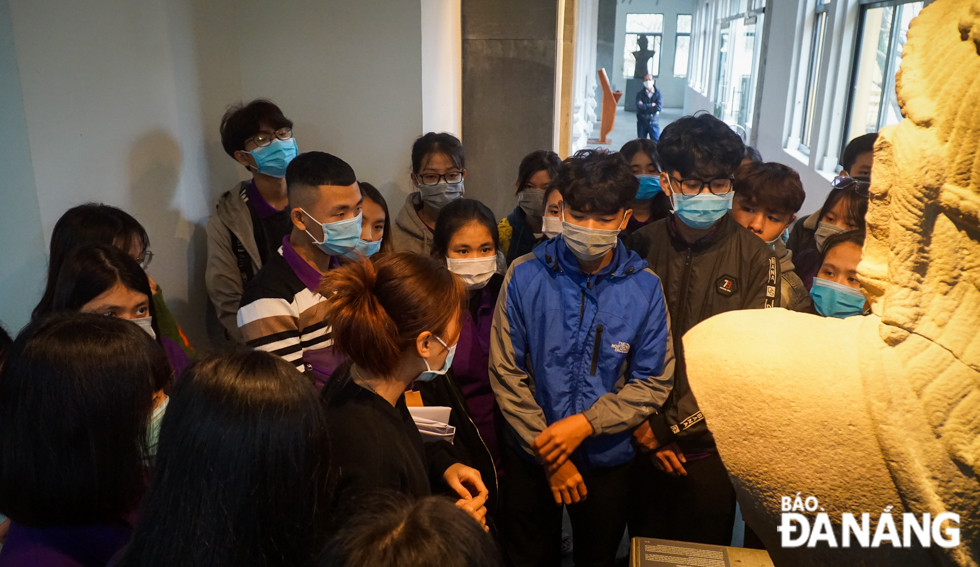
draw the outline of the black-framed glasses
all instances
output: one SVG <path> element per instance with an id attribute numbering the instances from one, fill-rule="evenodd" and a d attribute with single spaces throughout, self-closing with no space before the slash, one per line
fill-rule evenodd
<path id="1" fill-rule="evenodd" d="M 150 264 L 153 260 L 153 252 L 148 250 L 144 250 L 136 260 L 140 263 L 140 267 L 144 269 L 144 270 L 150 267 Z"/>
<path id="2" fill-rule="evenodd" d="M 846 176 L 837 176 L 832 182 L 832 188 L 835 190 L 852 190 L 859 195 L 864 197 L 868 197 L 871 183 L 870 178 L 864 177 L 860 177 L 854 178 Z"/>
<path id="3" fill-rule="evenodd" d="M 267 133 L 258 133 L 245 142 L 251 141 L 255 143 L 257 147 L 268 147 L 275 139 L 284 140 L 293 138 L 292 129 L 287 127 L 288 128 L 281 128 L 277 130 L 271 135 Z"/>
<path id="4" fill-rule="evenodd" d="M 444 174 L 427 173 L 425 174 L 417 174 L 420 184 L 426 186 L 436 186 L 441 180 L 445 180 L 449 184 L 459 183 L 463 178 L 464 171 L 451 172 Z"/>
<path id="5" fill-rule="evenodd" d="M 681 188 L 680 192 L 686 196 L 693 196 L 701 193 L 706 185 L 712 194 L 717 195 L 725 195 L 732 191 L 734 176 L 723 176 L 705 180 L 689 178 L 690 179 L 678 179 L 670 175 L 668 177 L 679 184 Z"/>

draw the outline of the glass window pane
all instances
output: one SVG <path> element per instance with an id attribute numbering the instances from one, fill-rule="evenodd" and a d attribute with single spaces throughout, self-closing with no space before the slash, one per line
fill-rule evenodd
<path id="1" fill-rule="evenodd" d="M 638 34 L 628 33 L 625 38 L 624 45 L 624 54 L 623 79 L 629 79 L 634 77 L 636 61 L 634 54 L 639 48 L 640 38 L 645 36 L 647 43 L 647 50 L 653 51 L 653 55 L 648 59 L 645 73 L 650 73 L 655 77 L 659 76 L 662 39 L 662 35 L 658 34 Z"/>
<path id="2" fill-rule="evenodd" d="M 800 138 L 802 145 L 809 147 L 814 109 L 816 101 L 817 83 L 818 75 L 824 42 L 827 14 L 824 12 L 815 14 L 814 26 L 807 72 L 806 90 L 804 96 L 803 121 Z"/>
<path id="3" fill-rule="evenodd" d="M 687 72 L 691 37 L 688 35 L 679 35 L 676 39 L 675 55 L 673 71 L 675 77 L 687 77 Z"/>
<path id="4" fill-rule="evenodd" d="M 626 21 L 626 33 L 663 33 L 663 14 L 627 14 Z"/>
<path id="5" fill-rule="evenodd" d="M 681 14 L 677 16 L 677 33 L 690 33 L 691 31 L 692 16 L 690 15 Z"/>

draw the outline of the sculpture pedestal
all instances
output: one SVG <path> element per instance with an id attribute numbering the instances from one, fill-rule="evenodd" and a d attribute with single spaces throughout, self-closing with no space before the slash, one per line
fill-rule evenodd
<path id="1" fill-rule="evenodd" d="M 626 80 L 626 88 L 623 95 L 625 98 L 624 109 L 629 112 L 636 112 L 636 95 L 640 90 L 644 88 L 642 79 L 631 78 Z"/>

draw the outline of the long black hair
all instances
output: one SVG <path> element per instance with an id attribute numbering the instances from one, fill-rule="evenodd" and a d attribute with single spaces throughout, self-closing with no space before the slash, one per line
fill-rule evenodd
<path id="1" fill-rule="evenodd" d="M 136 219 L 124 211 L 115 207 L 98 203 L 88 203 L 71 208 L 63 214 L 54 227 L 51 238 L 47 282 L 44 294 L 32 313 L 34 318 L 50 311 L 58 276 L 63 264 L 74 249 L 83 244 L 94 243 L 112 246 L 125 250 L 139 249 L 141 255 L 148 250 L 150 243 L 146 230 Z"/>
<path id="2" fill-rule="evenodd" d="M 388 252 L 392 251 L 392 238 L 390 230 L 390 213 L 386 201 L 380 191 L 370 183 L 359 181 L 358 183 L 363 197 L 379 205 L 383 211 L 385 215 L 383 234 L 380 252 Z"/>
<path id="3" fill-rule="evenodd" d="M 865 219 L 869 204 L 869 196 L 865 193 L 861 193 L 853 188 L 847 188 L 843 189 L 832 189 L 828 195 L 819 213 L 818 219 L 822 221 L 827 214 L 842 200 L 845 202 L 845 213 L 847 220 L 858 226 L 858 230 L 865 228 Z M 858 178 L 861 180 L 867 180 L 867 178 Z"/>
<path id="4" fill-rule="evenodd" d="M 146 428 L 152 409 L 153 383 L 160 373 L 170 373 L 165 354 L 142 329 L 126 321 L 89 314 L 61 313 L 32 321 L 15 340 L 0 376 L 0 511 L 19 524 L 38 528 L 68 525 L 86 525 L 118 521 L 135 508 L 144 487 L 144 456 L 146 452 Z"/>
<path id="5" fill-rule="evenodd" d="M 155 469 L 130 546 L 119 566 L 206 565 L 210 567 L 301 566 L 309 563 L 322 546 L 326 525 L 328 428 L 312 384 L 288 362 L 261 350 L 214 353 L 190 366 L 177 384 L 162 423 Z"/>
<path id="6" fill-rule="evenodd" d="M 550 180 L 555 177 L 561 164 L 561 159 L 555 152 L 548 150 L 539 150 L 530 153 L 523 158 L 519 166 L 516 193 L 519 193 L 524 190 L 532 177 L 540 171 L 547 171 Z"/>
<path id="7" fill-rule="evenodd" d="M 423 168 L 429 156 L 440 153 L 444 154 L 450 158 L 456 168 L 461 171 L 465 170 L 465 154 L 463 146 L 460 140 L 453 134 L 429 132 L 414 141 L 411 154 L 412 166 L 412 173 L 418 175 Z"/>
<path id="8" fill-rule="evenodd" d="M 497 225 L 492 212 L 486 205 L 476 199 L 457 198 L 441 209 L 433 233 L 433 241 L 431 251 L 431 256 L 441 261 L 445 260 L 452 237 L 457 231 L 471 222 L 477 222 L 483 225 L 488 231 L 493 241 L 495 249 L 499 249 L 499 234 Z"/>

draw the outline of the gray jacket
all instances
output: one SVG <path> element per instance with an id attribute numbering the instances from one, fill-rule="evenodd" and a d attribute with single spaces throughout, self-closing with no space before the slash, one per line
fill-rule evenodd
<path id="1" fill-rule="evenodd" d="M 251 181 L 243 181 L 234 189 L 223 194 L 216 207 L 216 212 L 208 220 L 206 228 L 208 242 L 206 271 L 205 276 L 208 294 L 217 316 L 228 337 L 239 343 L 245 342 L 237 326 L 237 313 L 244 288 L 244 282 L 232 244 L 232 233 L 239 240 L 251 261 L 253 274 L 258 272 L 261 265 L 261 258 L 255 241 L 251 216 L 248 207 L 242 197 L 242 193 Z"/>
<path id="2" fill-rule="evenodd" d="M 421 197 L 417 191 L 408 195 L 403 206 L 391 226 L 391 233 L 393 252 L 408 251 L 428 256 L 432 245 L 432 233 L 419 217 L 417 211 L 422 206 Z"/>
<path id="3" fill-rule="evenodd" d="M 774 251 L 780 262 L 780 296 L 779 307 L 798 312 L 815 313 L 813 302 L 800 277 L 796 274 L 794 265 L 792 261 L 793 252 L 780 240 L 776 242 Z"/>

